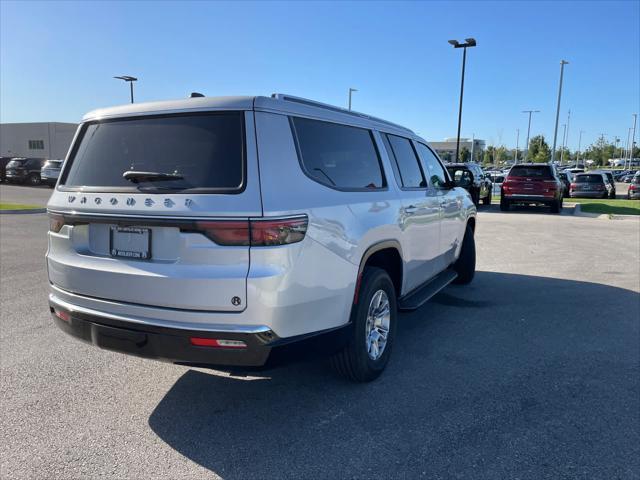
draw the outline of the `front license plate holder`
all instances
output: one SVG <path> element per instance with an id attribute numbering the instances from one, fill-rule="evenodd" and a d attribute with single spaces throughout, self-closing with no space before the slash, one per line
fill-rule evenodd
<path id="1" fill-rule="evenodd" d="M 111 226 L 110 231 L 110 253 L 112 257 L 126 258 L 140 260 L 147 260 L 151 258 L 151 229 L 142 227 L 128 226 Z"/>

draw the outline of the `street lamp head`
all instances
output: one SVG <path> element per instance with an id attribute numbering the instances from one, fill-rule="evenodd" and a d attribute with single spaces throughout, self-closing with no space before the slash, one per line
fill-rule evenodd
<path id="1" fill-rule="evenodd" d="M 112 78 L 119 79 L 129 82 L 137 81 L 138 79 L 135 77 L 124 75 L 122 76 L 115 76 Z"/>
<path id="2" fill-rule="evenodd" d="M 448 40 L 449 45 L 450 44 L 456 48 L 458 48 L 459 44 L 460 43 L 456 40 Z"/>
<path id="3" fill-rule="evenodd" d="M 561 60 L 561 65 L 569 64 L 569 62 L 565 60 Z"/>
<path id="4" fill-rule="evenodd" d="M 349 91 L 352 92 L 357 92 L 358 90 L 354 88 L 349 88 Z"/>
<path id="5" fill-rule="evenodd" d="M 476 45 L 477 44 L 475 39 L 473 38 L 466 38 L 465 41 L 466 42 L 468 47 L 475 47 Z"/>

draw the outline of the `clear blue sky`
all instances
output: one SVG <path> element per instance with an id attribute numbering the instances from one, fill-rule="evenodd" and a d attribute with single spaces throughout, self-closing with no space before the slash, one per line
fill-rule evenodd
<path id="1" fill-rule="evenodd" d="M 526 134 L 525 108 L 543 111 L 533 117 L 532 134 L 552 136 L 560 59 L 568 59 L 560 123 L 564 123 L 568 108 L 572 111 L 568 145 L 577 147 L 579 129 L 585 130 L 583 145 L 593 142 L 600 133 L 626 138 L 632 122 L 631 114 L 640 111 L 640 1 L 498 2 L 387 3 L 379 2 L 329 3 L 83 2 L 17 2 L 0 0 L 0 121 L 5 122 L 48 121 L 78 121 L 87 110 L 128 102 L 127 86 L 111 77 L 124 74 L 137 76 L 136 102 L 185 97 L 191 90 L 216 95 L 288 93 L 345 106 L 348 87 L 355 87 L 354 109 L 404 124 L 431 141 L 455 135 L 462 52 L 447 45 L 447 40 L 475 36 L 479 45 L 468 53 L 462 135 L 485 139 L 488 144 L 515 145 L 516 129 L 520 128 L 520 146 Z"/>

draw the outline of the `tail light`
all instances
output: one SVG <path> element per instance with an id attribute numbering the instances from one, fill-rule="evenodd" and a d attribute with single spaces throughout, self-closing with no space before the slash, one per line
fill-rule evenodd
<path id="1" fill-rule="evenodd" d="M 58 214 L 54 214 L 50 213 L 49 215 L 50 231 L 56 233 L 58 233 L 65 224 L 65 221 L 63 216 Z"/>
<path id="2" fill-rule="evenodd" d="M 603 184 L 598 184 L 597 186 L 596 184 L 596 189 L 599 190 L 603 190 L 605 189 L 605 185 Z"/>
<path id="3" fill-rule="evenodd" d="M 309 220 L 305 217 L 277 219 L 263 219 L 236 221 L 206 221 L 196 222 L 193 228 L 182 228 L 183 231 L 195 231 L 203 234 L 218 245 L 229 246 L 275 246 L 296 243 L 302 240 L 305 236 Z"/>
<path id="4" fill-rule="evenodd" d="M 635 185 L 631 185 L 629 188 L 630 191 L 635 191 L 636 188 Z"/>

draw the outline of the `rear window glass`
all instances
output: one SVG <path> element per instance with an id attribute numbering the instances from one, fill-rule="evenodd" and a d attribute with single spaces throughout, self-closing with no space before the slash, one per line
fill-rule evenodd
<path id="1" fill-rule="evenodd" d="M 575 176 L 575 183 L 603 183 L 604 181 L 603 176 L 598 174 L 584 174 L 580 175 Z"/>
<path id="2" fill-rule="evenodd" d="M 244 186 L 244 147 L 243 114 L 238 111 L 203 115 L 177 115 L 137 118 L 89 123 L 84 127 L 81 139 L 75 150 L 62 182 L 67 187 L 96 187 L 122 189 L 197 189 L 237 191 Z M 162 178 L 150 176 L 138 178 L 136 183 L 124 178 L 124 172 L 149 172 L 155 174 L 169 174 Z"/>
<path id="3" fill-rule="evenodd" d="M 379 157 L 370 130 L 338 124 L 296 117 L 292 119 L 298 145 L 300 160 L 307 175 L 319 183 L 332 187 L 343 189 L 370 189 L 381 188 L 385 186 L 384 178 L 381 169 Z"/>
<path id="4" fill-rule="evenodd" d="M 548 166 L 514 166 L 509 172 L 508 176 L 513 177 L 541 178 L 552 179 L 551 170 Z"/>
<path id="5" fill-rule="evenodd" d="M 402 186 L 406 188 L 423 188 L 427 186 L 422 173 L 417 156 L 409 140 L 405 138 L 389 134 L 385 134 L 383 137 L 387 149 L 390 150 L 390 156 L 395 160 L 399 173 Z"/>

